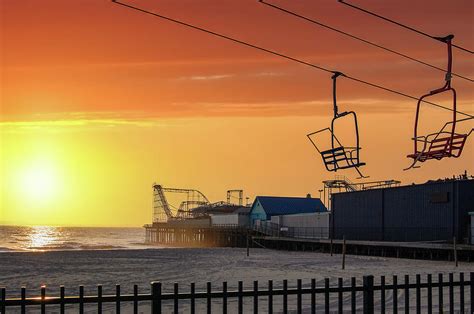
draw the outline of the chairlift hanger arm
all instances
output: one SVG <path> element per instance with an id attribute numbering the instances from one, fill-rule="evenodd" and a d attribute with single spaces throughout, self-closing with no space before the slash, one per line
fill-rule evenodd
<path id="1" fill-rule="evenodd" d="M 396 21 L 383 16 L 353 4 L 349 3 L 344 0 L 338 0 L 338 2 L 370 15 L 386 21 L 396 25 L 414 32 L 426 37 L 439 41 L 443 42 L 442 37 L 439 37 L 433 36 L 427 33 L 414 28 Z M 453 43 L 453 47 L 471 54 L 474 54 L 474 51 L 471 50 L 454 44 Z"/>
<path id="2" fill-rule="evenodd" d="M 344 76 L 344 74 L 340 72 L 335 71 L 332 76 L 333 84 L 333 102 L 334 114 L 334 118 L 338 117 L 339 116 L 337 102 L 337 92 L 336 88 L 337 82 L 337 78 L 340 76 Z"/>
<path id="3" fill-rule="evenodd" d="M 323 71 L 330 73 L 334 73 L 334 71 L 328 69 L 318 65 L 314 64 L 286 55 L 282 53 L 239 40 L 234 38 L 187 23 L 144 9 L 116 0 L 112 0 L 113 3 L 150 15 L 187 27 L 218 37 L 255 49 L 295 62 L 304 65 Z M 418 98 L 414 96 L 370 82 L 347 75 L 345 77 L 353 81 L 379 89 L 411 99 L 418 100 Z M 452 111 L 452 109 L 443 106 L 432 102 L 425 101 L 425 103 L 447 110 Z M 458 111 L 458 113 L 466 116 L 473 117 L 473 116 L 463 112 Z"/>

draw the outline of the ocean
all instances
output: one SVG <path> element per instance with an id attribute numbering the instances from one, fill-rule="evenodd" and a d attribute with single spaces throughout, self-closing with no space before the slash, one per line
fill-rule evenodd
<path id="1" fill-rule="evenodd" d="M 58 251 L 81 250 L 103 250 L 126 249 L 142 249 L 150 247 L 145 244 L 145 230 L 142 228 L 116 228 L 94 227 L 64 227 L 42 226 L 0 226 L 0 252 L 25 251 Z"/>

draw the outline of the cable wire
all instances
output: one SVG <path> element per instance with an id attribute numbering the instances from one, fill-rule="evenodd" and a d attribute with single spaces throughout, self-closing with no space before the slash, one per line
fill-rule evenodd
<path id="1" fill-rule="evenodd" d="M 407 25 L 401 23 L 390 19 L 373 12 L 350 3 L 346 2 L 343 0 L 337 0 L 341 3 L 358 10 L 386 21 L 406 29 L 412 31 L 421 35 L 435 40 L 440 41 L 436 36 L 433 36 L 425 32 L 419 30 Z M 474 51 L 468 49 L 454 44 L 452 44 L 452 46 L 458 48 L 456 49 L 462 50 L 471 54 L 474 54 Z"/>
<path id="2" fill-rule="evenodd" d="M 444 72 L 442 73 L 447 73 L 446 70 L 434 65 L 428 63 L 405 54 L 396 51 L 362 38 L 320 22 L 297 13 L 276 5 L 266 2 L 263 0 L 258 0 L 263 4 L 286 13 L 307 21 L 327 29 L 331 30 L 349 37 L 367 44 L 389 52 L 405 58 L 418 63 L 432 68 Z M 471 82 L 474 82 L 474 80 L 470 78 L 451 72 L 452 75 Z"/>
<path id="3" fill-rule="evenodd" d="M 314 68 L 325 72 L 334 74 L 337 71 L 333 71 L 321 66 L 310 63 L 284 54 L 282 53 L 265 48 L 237 39 L 212 31 L 184 22 L 168 17 L 128 4 L 116 0 L 112 0 L 112 2 L 134 10 L 148 14 L 181 25 L 222 38 L 262 51 L 284 58 L 288 60 Z M 419 100 L 417 97 L 376 84 L 353 77 L 348 75 L 342 74 L 342 76 L 354 81 L 402 96 L 415 100 Z M 474 116 L 463 112 L 459 111 L 428 101 L 423 100 L 423 102 L 437 107 L 443 109 L 461 114 L 473 118 Z"/>

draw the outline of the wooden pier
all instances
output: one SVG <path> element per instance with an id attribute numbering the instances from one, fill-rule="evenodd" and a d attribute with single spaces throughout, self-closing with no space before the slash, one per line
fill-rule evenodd
<path id="1" fill-rule="evenodd" d="M 421 259 L 430 260 L 465 261 L 470 262 L 474 261 L 474 246 L 463 244 L 456 245 L 456 251 L 454 245 L 449 243 L 409 242 L 368 241 L 362 241 L 346 240 L 346 254 L 374 256 L 398 258 Z M 311 239 L 276 237 L 258 235 L 253 237 L 253 241 L 266 248 L 282 250 L 309 251 L 338 254 L 342 253 L 343 247 L 343 240 L 319 239 Z"/>
<path id="2" fill-rule="evenodd" d="M 204 227 L 196 226 L 188 227 L 157 223 L 145 226 L 147 243 L 173 247 L 257 247 L 280 250 L 305 251 L 340 254 L 343 249 L 343 240 L 301 238 L 269 236 L 247 228 L 234 226 L 208 226 Z M 346 240 L 346 255 L 359 255 L 430 260 L 461 261 L 474 262 L 474 246 L 463 244 L 454 245 L 449 243 L 417 242 L 360 241 L 352 240 Z"/>
<path id="3" fill-rule="evenodd" d="M 154 224 L 145 226 L 146 232 L 146 242 L 158 244 L 166 246 L 193 247 L 246 247 L 247 243 L 248 228 L 230 226 L 216 227 L 189 227 L 169 226 L 165 224 Z"/>

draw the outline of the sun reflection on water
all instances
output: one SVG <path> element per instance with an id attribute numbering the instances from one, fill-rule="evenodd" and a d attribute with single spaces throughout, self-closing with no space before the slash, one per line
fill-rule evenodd
<path id="1" fill-rule="evenodd" d="M 57 227 L 45 226 L 35 226 L 31 228 L 29 236 L 29 241 L 28 249 L 39 251 L 42 251 L 52 246 L 59 240 L 60 236 L 60 231 Z"/>

